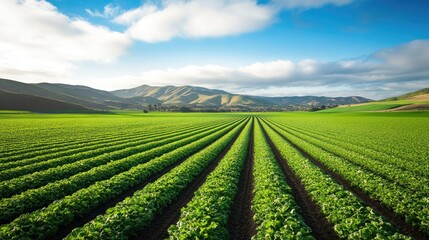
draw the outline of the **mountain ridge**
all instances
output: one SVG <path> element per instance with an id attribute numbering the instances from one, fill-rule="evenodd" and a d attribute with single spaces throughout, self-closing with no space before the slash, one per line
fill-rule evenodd
<path id="1" fill-rule="evenodd" d="M 319 106 L 331 106 L 343 104 L 351 104 L 371 101 L 369 99 L 357 96 L 345 97 L 332 97 L 316 96 L 270 97 L 235 94 L 222 90 L 187 85 L 181 86 L 156 86 L 142 85 L 134 88 L 111 91 L 106 91 L 80 85 L 71 85 L 58 83 L 39 83 L 29 84 L 6 79 L 0 79 L 0 89 L 12 93 L 36 96 L 72 104 L 90 109 L 100 110 L 147 109 L 149 104 L 170 108 L 175 106 L 179 107 L 191 107 L 197 109 L 217 108 L 230 109 L 267 109 L 288 110 L 299 109 L 303 110 Z"/>

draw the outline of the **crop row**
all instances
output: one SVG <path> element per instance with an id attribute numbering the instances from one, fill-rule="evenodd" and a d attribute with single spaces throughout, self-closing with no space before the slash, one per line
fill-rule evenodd
<path id="1" fill-rule="evenodd" d="M 39 151 L 49 153 L 55 150 L 59 150 L 67 149 L 71 146 L 83 144 L 92 144 L 93 141 L 98 141 L 101 139 L 109 139 L 123 136 L 124 138 L 135 135 L 145 135 L 149 133 L 160 132 L 164 132 L 170 130 L 172 125 L 176 128 L 183 128 L 196 125 L 217 124 L 233 118 L 217 118 L 210 121 L 203 121 L 194 118 L 190 121 L 179 122 L 173 118 L 167 121 L 162 121 L 158 118 L 154 119 L 144 119 L 144 125 L 142 126 L 141 121 L 128 122 L 122 123 L 112 119 L 106 121 L 98 122 L 91 124 L 91 121 L 77 119 L 76 124 L 79 126 L 75 128 L 67 120 L 60 129 L 51 129 L 52 120 L 37 124 L 37 128 L 25 130 L 21 129 L 22 125 L 18 128 L 14 124 L 10 126 L 12 134 L 5 133 L 6 136 L 10 135 L 20 137 L 19 139 L 1 140 L 0 143 L 15 143 L 17 148 L 9 149 L 4 145 L 0 150 L 0 162 L 7 161 L 11 161 L 9 157 L 15 157 L 21 155 L 27 158 L 40 155 Z M 50 130 L 47 132 L 39 128 L 46 128 Z M 43 143 L 35 144 L 39 141 L 43 141 Z M 34 125 L 33 120 L 29 123 Z M 22 144 L 27 147 L 22 148 Z M 30 132 L 32 134 L 25 134 Z"/>
<path id="2" fill-rule="evenodd" d="M 268 135 L 280 153 L 294 172 L 300 179 L 306 190 L 310 195 L 318 204 L 325 215 L 334 226 L 335 232 L 343 239 L 407 239 L 408 237 L 399 234 L 392 225 L 377 214 L 370 208 L 363 205 L 359 199 L 349 191 L 344 190 L 342 186 L 337 183 L 320 169 L 314 165 L 289 143 L 282 138 L 283 131 L 278 127 L 264 123 L 264 127 Z"/>
<path id="3" fill-rule="evenodd" d="M 252 209 L 254 212 L 254 219 L 257 226 L 257 234 L 254 239 L 314 239 L 311 234 L 311 229 L 305 223 L 297 211 L 298 207 L 293 197 L 291 188 L 289 187 L 270 147 L 263 134 L 259 120 L 255 126 L 254 164 L 254 197 L 252 201 Z"/>
<path id="4" fill-rule="evenodd" d="M 357 152 L 350 149 L 344 148 L 341 143 L 333 144 L 328 141 L 320 140 L 302 133 L 298 133 L 282 127 L 283 130 L 291 134 L 328 151 L 334 154 L 343 158 L 351 163 L 363 168 L 388 180 L 395 182 L 399 185 L 412 189 L 419 192 L 429 194 L 429 179 L 416 175 L 409 171 L 399 169 L 391 164 L 382 163 L 382 162 L 371 159 L 370 157 L 366 156 L 365 152 Z"/>
<path id="5" fill-rule="evenodd" d="M 130 140 L 133 139 L 138 139 L 147 136 L 141 136 L 147 131 L 143 131 L 139 132 L 136 132 L 112 136 L 98 137 L 98 139 L 93 139 L 90 141 L 80 141 L 76 142 L 72 141 L 65 141 L 68 143 L 66 145 L 59 147 L 51 147 L 47 149 L 39 150 L 32 150 L 31 152 L 21 153 L 16 152 L 13 155 L 5 157 L 0 160 L 0 166 L 2 169 L 11 168 L 15 166 L 19 166 L 34 162 L 39 162 L 45 160 L 68 155 L 84 151 L 95 149 L 102 145 L 108 145 L 111 143 Z M 156 134 L 154 133 L 150 133 L 149 136 Z M 86 136 L 87 134 L 83 135 Z"/>
<path id="6" fill-rule="evenodd" d="M 89 161 L 96 165 L 90 165 L 80 164 L 79 170 L 84 168 L 82 166 L 93 167 L 103 163 L 102 161 L 91 161 L 90 158 L 96 158 L 101 155 L 110 161 L 115 160 L 115 158 L 105 157 L 110 153 L 120 157 L 129 152 L 137 152 L 144 151 L 148 146 L 152 148 L 168 142 L 180 139 L 183 133 L 189 134 L 189 132 L 197 133 L 204 130 L 205 128 L 209 129 L 220 125 L 213 125 L 215 126 L 202 127 L 198 127 L 190 129 L 171 131 L 167 134 L 163 135 L 162 133 L 147 138 L 139 139 L 131 139 L 121 144 L 119 143 L 115 145 L 103 147 L 90 151 L 78 153 L 58 158 L 26 165 L 24 166 L 11 169 L 0 172 L 0 180 L 2 181 L 23 176 L 24 180 L 17 179 L 18 182 L 23 183 L 29 176 L 34 182 L 34 175 L 39 176 L 57 172 L 61 172 L 61 177 L 63 178 L 71 175 L 67 175 L 62 169 L 70 169 L 70 166 L 77 166 L 75 163 L 81 160 Z M 33 175 L 27 176 L 22 175 L 34 173 Z M 46 171 L 42 171 L 51 168 L 53 169 Z M 50 182 L 55 179 L 49 178 Z M 223 125 L 230 124 L 228 123 L 224 123 Z M 58 166 L 58 168 L 53 168 Z"/>
<path id="7" fill-rule="evenodd" d="M 331 118 L 325 116 L 319 119 L 316 117 L 293 119 L 289 118 L 281 121 L 289 125 L 304 127 L 303 131 L 312 130 L 317 130 L 317 133 L 324 134 L 328 134 L 328 137 L 336 136 L 349 141 L 354 144 L 390 155 L 409 162 L 414 162 L 418 164 L 425 163 L 429 152 L 429 148 L 425 147 L 429 144 L 429 139 L 423 137 L 429 134 L 428 122 L 426 117 L 411 117 L 413 118 L 405 117 L 350 117 L 339 119 L 334 116 Z"/>
<path id="8" fill-rule="evenodd" d="M 385 153 L 384 151 L 376 150 L 372 149 L 367 145 L 361 145 L 356 143 L 356 141 L 351 141 L 350 137 L 346 136 L 338 136 L 336 137 L 323 132 L 306 129 L 295 127 L 288 125 L 282 124 L 282 126 L 287 127 L 287 129 L 291 130 L 300 134 L 306 135 L 313 138 L 330 143 L 341 146 L 346 149 L 362 154 L 369 157 L 382 163 L 391 164 L 400 169 L 406 171 L 412 172 L 418 176 L 429 177 L 429 165 L 422 164 L 414 161 L 406 161 L 393 155 Z"/>
<path id="9" fill-rule="evenodd" d="M 113 152 L 104 154 L 90 158 L 66 164 L 56 167 L 15 178 L 0 183 L 0 195 L 4 197 L 9 197 L 19 193 L 28 189 L 33 189 L 57 180 L 72 176 L 78 173 L 87 171 L 95 167 L 106 165 L 116 165 L 119 159 L 119 163 L 125 161 L 129 158 L 135 159 L 145 153 L 144 152 L 149 150 L 157 154 L 162 153 L 155 148 L 165 145 L 166 146 L 180 146 L 181 142 L 186 141 L 190 138 L 195 139 L 194 135 L 202 134 L 203 135 L 222 128 L 227 124 L 213 128 L 205 129 L 185 133 L 177 134 L 168 138 L 160 138 L 160 140 L 146 143 L 138 146 L 126 148 Z M 208 132 L 204 132 L 207 130 L 211 130 Z"/>
<path id="10" fill-rule="evenodd" d="M 244 129 L 242 134 L 238 138 L 231 148 L 219 163 L 215 170 L 209 175 L 203 185 L 195 192 L 195 196 L 185 207 L 181 209 L 181 215 L 179 220 L 176 225 L 172 225 L 169 229 L 170 239 L 205 239 L 209 238 L 218 239 L 227 239 L 229 234 L 226 227 L 231 206 L 238 188 L 240 174 L 247 156 L 248 152 L 250 133 L 253 126 L 253 119 Z"/>
<path id="11" fill-rule="evenodd" d="M 22 213 L 42 207 L 56 200 L 66 196 L 82 188 L 89 186 L 95 182 L 104 180 L 112 177 L 115 175 L 128 170 L 133 167 L 170 152 L 209 135 L 214 136 L 224 133 L 240 123 L 236 123 L 230 126 L 216 128 L 203 133 L 198 134 L 143 152 L 115 161 L 109 163 L 75 175 L 67 179 L 63 179 L 44 186 L 37 189 L 31 189 L 20 194 L 0 200 L 0 220 L 5 221 L 17 216 Z"/>
<path id="12" fill-rule="evenodd" d="M 167 153 L 144 164 L 140 164 L 123 173 L 116 175 L 108 180 L 100 181 L 89 187 L 78 191 L 73 194 L 53 203 L 46 208 L 35 211 L 30 214 L 26 214 L 22 215 L 9 224 L 2 226 L 0 234 L 0 239 L 44 238 L 54 236 L 61 227 L 71 223 L 78 216 L 82 216 L 119 195 L 126 190 L 143 182 L 151 176 L 160 172 L 167 167 L 187 157 L 197 162 L 210 154 L 215 154 L 217 149 L 212 146 L 221 147 L 220 143 L 226 144 L 231 138 L 241 127 L 235 127 L 233 131 L 228 131 L 232 128 L 226 128 L 211 135 L 194 141 L 183 147 Z M 119 207 L 123 205 L 127 202 L 136 204 L 145 202 L 136 201 L 139 195 L 151 186 L 158 186 L 157 190 L 159 191 L 160 183 L 156 183 L 178 171 L 177 169 L 183 169 L 190 160 L 186 160 L 185 163 L 178 166 L 155 182 L 146 186 L 143 190 L 138 191 L 130 198 L 128 198 L 113 208 L 108 210 L 106 214 L 98 217 L 92 222 L 98 222 L 87 237 L 94 237 L 96 238 L 105 236 L 97 234 L 97 237 L 93 234 L 100 225 L 99 219 L 115 210 L 116 213 L 110 215 L 106 222 L 110 223 L 120 216 L 124 217 L 130 209 Z M 163 202 L 161 198 L 153 198 L 156 192 L 150 192 L 149 198 L 155 206 Z M 134 208 L 134 211 L 139 210 L 143 214 L 154 214 L 155 212 L 147 208 Z M 140 218 L 135 219 L 130 215 L 125 222 L 120 224 L 125 224 L 130 221 L 144 220 Z M 216 140 L 226 133 L 226 136 Z M 210 149 L 213 153 L 207 153 Z M 170 182 L 160 181 L 167 184 Z M 109 231 L 109 227 L 104 230 Z M 244 122 L 239 125 L 243 126 Z M 213 142 L 215 143 L 206 147 Z"/>
<path id="13" fill-rule="evenodd" d="M 74 239 L 78 238 L 93 239 L 125 239 L 136 234 L 137 231 L 149 225 L 156 214 L 161 212 L 163 208 L 175 201 L 181 192 L 221 153 L 239 132 L 243 128 L 243 124 L 229 132 L 212 144 L 201 151 L 190 157 L 181 164 L 164 175 L 154 182 L 148 185 L 141 190 L 134 193 L 134 195 L 117 204 L 115 207 L 108 209 L 106 213 L 97 217 L 97 218 L 86 224 L 83 227 L 74 229 L 70 235 L 65 239 Z"/>
<path id="14" fill-rule="evenodd" d="M 18 155 L 12 156 L 21 159 L 14 159 L 10 157 L 7 162 L 0 163 L 0 167 L 2 171 L 16 167 L 23 166 L 27 166 L 34 163 L 40 163 L 47 160 L 51 160 L 65 156 L 69 156 L 75 154 L 79 154 L 93 150 L 97 150 L 101 148 L 106 148 L 110 146 L 114 146 L 122 144 L 126 144 L 132 142 L 136 142 L 156 137 L 171 132 L 171 128 L 167 130 L 153 131 L 135 132 L 118 136 L 106 138 L 101 138 L 102 140 L 80 143 L 77 144 L 71 143 L 67 146 L 59 148 L 54 148 L 42 151 L 35 151 L 31 152 L 31 156 L 26 156 L 27 154 L 22 155 Z M 196 128 L 191 126 L 186 128 L 178 128 L 176 129 L 182 131 L 189 130 Z"/>
<path id="15" fill-rule="evenodd" d="M 102 126 L 93 126 L 89 127 L 80 126 L 74 129 L 73 130 L 73 135 L 69 134 L 70 124 L 65 124 L 63 129 L 50 129 L 49 133 L 43 129 L 44 127 L 49 128 L 52 123 L 51 121 L 46 121 L 46 123 L 39 123 L 35 129 L 23 129 L 10 126 L 15 136 L 33 141 L 27 143 L 21 139 L 10 139 L 8 142 L 16 144 L 16 148 L 10 148 L 4 147 L 0 153 L 1 159 L 0 161 L 19 155 L 27 157 L 37 156 L 34 152 L 36 151 L 49 152 L 49 150 L 65 147 L 66 148 L 70 145 L 77 145 L 81 143 L 85 143 L 89 144 L 94 141 L 98 141 L 100 139 L 106 139 L 113 138 L 124 135 L 125 136 L 131 136 L 132 133 L 143 134 L 147 131 L 153 131 L 157 127 L 160 129 L 168 129 L 168 125 L 155 124 L 157 126 L 149 126 L 134 128 L 129 127 L 131 126 L 117 126 L 117 128 L 107 128 Z M 26 143 L 26 148 L 22 148 L 22 143 Z M 43 136 L 43 138 L 36 138 L 33 136 Z"/>
<path id="16" fill-rule="evenodd" d="M 372 198 L 380 201 L 386 206 L 391 209 L 399 216 L 403 217 L 408 222 L 419 228 L 424 232 L 429 233 L 428 217 L 429 215 L 429 203 L 427 195 L 404 188 L 369 171 L 349 162 L 344 159 L 286 132 L 282 130 L 282 134 L 323 164 L 328 168 L 342 176 L 353 186 L 362 190 Z"/>

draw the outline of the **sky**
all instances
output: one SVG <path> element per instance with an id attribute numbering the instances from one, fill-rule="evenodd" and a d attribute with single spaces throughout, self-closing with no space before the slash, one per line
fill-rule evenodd
<path id="1" fill-rule="evenodd" d="M 7 0 L 0 0 L 0 77 L 30 83 L 45 82 L 84 85 L 105 90 L 132 88 L 145 84 L 157 86 L 170 85 L 180 86 L 189 85 L 220 89 L 241 94 L 272 96 L 297 96 L 307 95 L 330 96 L 360 96 L 377 99 L 393 96 L 429 86 L 429 1 L 422 0 L 248 0 Z"/>

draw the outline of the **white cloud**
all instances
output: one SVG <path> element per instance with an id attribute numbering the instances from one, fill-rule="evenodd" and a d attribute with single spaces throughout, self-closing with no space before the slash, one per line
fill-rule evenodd
<path id="1" fill-rule="evenodd" d="M 293 62 L 289 61 L 281 60 L 274 61 L 265 63 L 260 63 L 260 62 L 239 68 L 238 71 L 244 74 L 261 79 L 275 79 L 289 77 L 293 72 L 295 67 Z"/>
<path id="2" fill-rule="evenodd" d="M 46 1 L 28 0 L 8 0 L 0 2 L 0 73 L 2 77 L 24 80 L 29 79 L 33 81 L 41 80 L 45 81 L 49 79 L 56 78 L 60 81 L 70 75 L 76 63 L 86 61 L 91 61 L 107 63 L 112 61 L 125 52 L 131 41 L 125 34 L 112 31 L 105 27 L 94 25 L 81 19 L 71 19 L 57 11 L 55 7 Z"/>
<path id="3" fill-rule="evenodd" d="M 122 12 L 122 9 L 117 5 L 115 5 L 111 3 L 109 3 L 103 8 L 103 12 L 101 12 L 97 10 L 85 9 L 86 12 L 90 15 L 94 17 L 109 18 L 114 17 L 118 15 Z"/>
<path id="4" fill-rule="evenodd" d="M 272 22 L 275 13 L 273 9 L 266 5 L 258 5 L 256 1 L 248 0 L 191 0 L 189 1 L 163 1 L 161 5 L 155 5 L 151 3 L 147 3 L 136 9 L 131 10 L 117 17 L 113 22 L 131 25 L 127 31 L 133 38 L 148 42 L 166 41 L 176 37 L 194 38 L 205 37 L 215 37 L 233 35 L 257 30 L 266 26 Z"/>
<path id="5" fill-rule="evenodd" d="M 127 11 L 116 17 L 113 22 L 129 26 L 128 31 L 131 37 L 147 42 L 154 42 L 167 41 L 173 38 L 191 38 L 214 37 L 235 35 L 259 30 L 269 25 L 275 21 L 278 14 L 284 9 L 303 8 L 317 8 L 328 4 L 339 5 L 346 5 L 354 0 L 274 0 L 265 4 L 258 4 L 256 0 L 181 0 L 177 1 L 165 0 L 157 4 L 151 2 L 145 3 L 138 8 Z"/>
<path id="6" fill-rule="evenodd" d="M 386 62 L 386 67 L 390 69 L 395 69 L 399 71 L 413 71 L 425 69 L 429 70 L 428 66 L 429 60 L 429 40 L 416 40 L 411 42 L 392 48 L 381 50 L 373 54 L 372 56 L 385 62 Z"/>

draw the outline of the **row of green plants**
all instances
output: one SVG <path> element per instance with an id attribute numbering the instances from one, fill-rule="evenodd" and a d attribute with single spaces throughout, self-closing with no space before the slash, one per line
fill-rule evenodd
<path id="1" fill-rule="evenodd" d="M 171 129 L 157 130 L 153 129 L 151 130 L 144 128 L 144 131 L 134 132 L 114 137 L 100 138 L 96 141 L 80 143 L 69 143 L 69 145 L 65 147 L 48 149 L 49 150 L 35 151 L 31 152 L 34 156 L 30 157 L 23 155 L 18 154 L 13 157 L 23 157 L 19 160 L 12 160 L 12 156 L 9 163 L 0 163 L 0 167 L 1 171 L 0 174 L 7 169 L 23 166 L 29 166 L 33 164 L 40 164 L 46 161 L 51 161 L 66 156 L 72 156 L 75 154 L 85 153 L 89 157 L 94 156 L 100 153 L 101 148 L 111 149 L 107 147 L 122 145 L 122 149 L 129 146 L 126 144 L 136 143 L 162 135 L 164 135 L 171 132 Z M 177 128 L 178 130 L 183 131 L 190 130 L 196 127 L 188 126 L 190 127 Z M 120 148 L 112 148 L 113 151 Z"/>
<path id="2" fill-rule="evenodd" d="M 159 173 L 164 169 L 171 165 L 188 157 L 189 159 L 154 182 L 149 184 L 141 190 L 135 192 L 133 196 L 126 199 L 114 207 L 109 209 L 106 214 L 100 216 L 83 227 L 73 231 L 70 238 L 76 238 L 75 233 L 79 236 L 86 235 L 85 239 L 95 238 L 100 239 L 110 236 L 115 239 L 121 239 L 122 234 L 133 228 L 129 223 L 139 223 L 147 218 L 133 215 L 133 213 L 152 216 L 156 211 L 153 207 L 159 207 L 166 203 L 166 199 L 173 194 L 169 188 L 176 183 L 177 179 L 188 179 L 185 173 L 197 165 L 202 166 L 204 162 L 209 160 L 225 146 L 245 123 L 243 121 L 239 126 L 235 125 L 233 130 L 229 127 L 208 136 L 196 140 L 181 148 L 171 151 L 151 161 L 132 168 L 128 171 L 118 174 L 107 180 L 100 181 L 90 186 L 51 204 L 47 207 L 28 214 L 24 214 L 10 223 L 1 227 L 0 239 L 43 239 L 54 236 L 62 226 L 69 225 L 77 216 L 82 216 L 119 195 L 126 190 L 143 182 L 153 175 Z M 146 199 L 140 199 L 147 189 L 153 189 L 146 195 Z M 165 187 L 164 199 L 157 195 L 162 191 Z M 182 180 L 177 188 L 185 187 Z M 172 180 L 168 176 L 176 176 Z"/>
<path id="3" fill-rule="evenodd" d="M 316 129 L 318 133 L 327 134 L 328 138 L 337 136 L 342 139 L 346 139 L 350 142 L 357 145 L 393 156 L 407 162 L 414 162 L 418 164 L 426 163 L 428 152 L 429 138 L 424 137 L 429 135 L 429 130 L 427 117 L 423 116 L 387 116 L 383 115 L 375 116 L 345 116 L 341 118 L 334 116 L 331 117 L 327 116 L 320 117 L 314 116 L 303 118 L 290 118 L 276 119 L 290 126 L 296 126 L 305 127 L 305 130 Z"/>
<path id="4" fill-rule="evenodd" d="M 35 129 L 29 129 L 24 132 L 32 132 L 32 134 L 28 136 L 28 140 L 32 140 L 35 142 L 25 142 L 26 148 L 18 147 L 15 149 L 7 149 L 7 147 L 1 149 L 0 158 L 0 163 L 9 162 L 13 162 L 19 160 L 26 159 L 39 156 L 41 154 L 48 154 L 57 151 L 59 152 L 70 148 L 70 146 L 84 146 L 81 144 L 88 145 L 101 140 L 99 139 L 114 139 L 123 136 L 143 135 L 149 132 L 153 132 L 157 130 L 163 131 L 168 130 L 171 126 L 163 124 L 157 124 L 142 126 L 135 128 L 120 125 L 116 128 L 107 128 L 103 127 L 103 124 L 87 128 L 83 126 L 73 130 L 73 135 L 67 134 L 72 126 L 64 124 L 61 129 L 52 129 L 52 131 L 48 133 L 42 129 L 48 127 L 53 123 L 47 119 L 46 123 L 39 123 Z M 17 137 L 23 137 L 21 132 L 18 131 L 17 127 L 12 127 Z M 186 124 L 180 124 L 181 128 L 187 126 Z M 36 138 L 31 135 L 44 136 Z M 45 143 L 35 144 L 39 141 L 43 141 Z M 24 141 L 15 141 L 22 144 Z"/>
<path id="5" fill-rule="evenodd" d="M 281 129 L 272 124 L 263 123 L 263 125 L 268 135 L 290 167 L 300 179 L 306 190 L 319 206 L 322 212 L 333 225 L 335 231 L 341 239 L 409 239 L 409 237 L 399 234 L 395 228 L 386 220 L 377 214 L 370 208 L 366 206 L 353 194 L 346 190 L 327 175 L 319 168 L 314 165 L 296 149 L 286 141 L 283 137 L 294 140 Z"/>
<path id="6" fill-rule="evenodd" d="M 325 140 L 321 140 L 308 135 L 304 133 L 299 133 L 284 127 L 280 127 L 285 131 L 308 142 L 313 144 L 334 154 L 341 157 L 345 160 L 379 176 L 387 180 L 395 182 L 399 185 L 419 192 L 425 194 L 429 194 L 429 179 L 416 175 L 410 171 L 401 169 L 391 164 L 381 162 L 373 159 L 366 155 L 365 151 L 363 152 L 357 152 L 343 146 L 342 142 L 335 144 Z"/>
<path id="7" fill-rule="evenodd" d="M 74 229 L 65 239 L 126 239 L 132 236 L 136 236 L 137 232 L 150 224 L 157 213 L 161 213 L 163 209 L 176 200 L 182 191 L 200 174 L 205 170 L 228 145 L 246 124 L 242 123 L 240 126 L 229 132 L 212 144 L 187 159 L 181 164 L 162 176 L 154 182 L 149 184 L 141 190 L 137 191 L 130 197 L 119 203 L 114 207 L 107 210 L 105 214 L 99 216 L 82 227 Z"/>
<path id="8" fill-rule="evenodd" d="M 399 216 L 404 218 L 408 223 L 412 224 L 423 231 L 429 233 L 428 217 L 429 215 L 429 207 L 427 195 L 417 192 L 411 191 L 381 177 L 356 165 L 352 164 L 344 159 L 286 132 L 282 131 L 283 136 L 289 139 L 303 149 L 314 158 L 333 171 L 345 178 L 352 186 L 360 189 L 374 199 L 381 201 L 387 207 L 393 210 Z"/>
<path id="9" fill-rule="evenodd" d="M 107 164 L 96 167 L 88 171 L 77 174 L 71 177 L 50 183 L 42 187 L 35 189 L 31 189 L 9 198 L 0 199 L 0 220 L 4 222 L 14 218 L 25 212 L 31 211 L 45 206 L 56 200 L 60 199 L 80 189 L 87 187 L 96 182 L 108 179 L 133 167 L 151 160 L 155 158 L 196 141 L 207 136 L 217 136 L 226 132 L 241 122 L 237 122 L 228 126 L 223 126 L 198 134 L 188 137 L 182 139 L 147 151 L 132 155 L 116 161 L 112 161 Z"/>
<path id="10" fill-rule="evenodd" d="M 252 122 L 248 123 L 241 134 L 228 152 L 222 159 L 216 168 L 207 178 L 203 185 L 195 192 L 195 196 L 185 207 L 181 209 L 181 215 L 179 220 L 176 225 L 172 225 L 168 231 L 171 239 L 228 239 L 229 236 L 227 228 L 228 218 L 235 194 L 237 193 L 240 176 L 248 152 L 251 129 L 253 126 L 253 118 Z"/>
<path id="11" fill-rule="evenodd" d="M 254 239 L 314 239 L 311 234 L 311 230 L 304 221 L 297 211 L 299 207 L 295 201 L 293 195 L 292 190 L 287 183 L 280 167 L 277 162 L 274 154 L 269 144 L 266 140 L 259 121 L 255 124 L 254 165 L 253 173 L 254 177 L 254 197 L 252 201 L 252 209 L 254 213 L 254 219 L 257 226 L 257 233 Z"/>
<path id="12" fill-rule="evenodd" d="M 174 141 L 181 138 L 182 134 L 192 132 L 198 133 L 198 130 L 204 131 L 207 128 L 216 127 L 220 125 L 214 125 L 212 126 L 207 126 L 195 127 L 188 129 L 173 129 L 168 132 L 153 134 L 146 137 L 132 138 L 121 141 L 113 142 L 109 144 L 101 144 L 94 147 L 96 149 L 74 153 L 69 153 L 62 157 L 47 160 L 35 159 L 29 160 L 33 163 L 28 163 L 23 166 L 10 169 L 0 172 L 0 181 L 4 181 L 31 173 L 37 172 L 37 174 L 41 174 L 43 170 L 53 168 L 59 166 L 63 166 L 67 164 L 71 164 L 83 160 L 88 161 L 88 159 L 103 155 L 110 153 L 118 154 L 120 152 L 126 152 L 126 150 L 139 149 L 138 152 L 146 150 L 145 144 L 151 148 L 152 148 L 160 144 L 169 142 L 169 140 Z M 45 158 L 47 156 L 41 156 L 41 158 Z M 28 161 L 20 161 L 24 163 Z M 57 170 L 53 169 L 55 173 Z M 97 163 L 101 163 L 98 160 Z"/>
<path id="13" fill-rule="evenodd" d="M 118 136 L 144 135 L 150 132 L 154 132 L 158 131 L 162 132 L 170 130 L 172 126 L 179 128 L 183 128 L 196 125 L 216 124 L 238 118 L 234 117 L 221 117 L 210 119 L 210 121 L 200 118 L 187 119 L 190 121 L 181 121 L 174 117 L 167 118 L 146 118 L 142 119 L 136 118 L 127 118 L 120 116 L 113 118 L 93 118 L 93 116 L 89 116 L 85 118 L 62 119 L 62 125 L 54 127 L 55 123 L 59 119 L 45 119 L 36 123 L 37 119 L 19 119 L 19 121 L 11 121 L 9 125 L 3 121 L 3 128 L 0 133 L 3 137 L 0 141 L 0 162 L 7 161 L 9 162 L 17 160 L 18 155 L 23 155 L 24 159 L 39 156 L 34 152 L 39 151 L 45 151 L 48 153 L 54 149 L 60 150 L 68 149 L 70 145 L 78 145 L 82 143 L 90 144 L 101 139 L 108 139 Z M 16 145 L 14 148 L 8 148 L 9 144 Z"/>
<path id="14" fill-rule="evenodd" d="M 210 130 L 215 131 L 230 124 L 228 123 L 222 125 L 213 127 L 211 126 L 201 129 L 197 129 L 192 132 L 187 131 L 183 132 L 181 131 L 175 132 L 164 137 L 160 136 L 156 137 L 157 141 L 146 140 L 141 142 L 143 144 L 118 150 L 113 152 L 109 152 L 90 158 L 79 160 L 69 163 L 66 162 L 59 166 L 50 168 L 46 170 L 36 172 L 26 175 L 16 177 L 6 181 L 0 182 L 0 195 L 5 198 L 18 194 L 28 189 L 34 189 L 45 185 L 54 181 L 66 178 L 82 172 L 84 172 L 98 166 L 102 166 L 137 154 L 141 154 L 146 151 L 152 151 L 158 147 L 177 141 L 182 140 L 197 134 L 205 134 L 205 132 Z M 64 157 L 65 161 L 70 160 L 70 157 Z M 76 158 L 81 159 L 80 155 L 77 155 Z"/>
<path id="15" fill-rule="evenodd" d="M 33 149 L 31 152 L 19 153 L 16 152 L 15 154 L 4 159 L 0 162 L 0 166 L 2 170 L 9 169 L 14 167 L 26 165 L 56 158 L 95 149 L 99 148 L 99 146 L 108 146 L 115 142 L 128 141 L 126 140 L 137 139 L 142 138 L 143 131 L 134 133 L 129 133 L 122 135 L 114 135 L 103 137 L 104 138 L 99 137 L 98 140 L 93 139 L 89 143 L 88 141 L 76 142 L 67 142 L 68 144 L 64 146 L 58 147 L 54 147 L 46 149 L 38 150 Z M 82 135 L 83 138 L 89 134 Z M 151 135 L 155 135 L 152 132 Z"/>
<path id="16" fill-rule="evenodd" d="M 356 141 L 352 141 L 351 136 L 343 135 L 335 135 L 311 129 L 300 128 L 295 126 L 291 126 L 281 122 L 281 125 L 299 134 L 307 135 L 307 136 L 336 145 L 338 145 L 344 148 L 364 155 L 378 161 L 382 164 L 388 164 L 400 169 L 404 171 L 411 172 L 417 176 L 425 177 L 429 177 L 429 165 L 420 162 L 410 161 L 406 161 L 396 156 L 389 154 L 385 153 L 385 151 L 375 150 L 366 145 L 357 144 Z M 372 138 L 378 138 L 376 135 Z"/>

